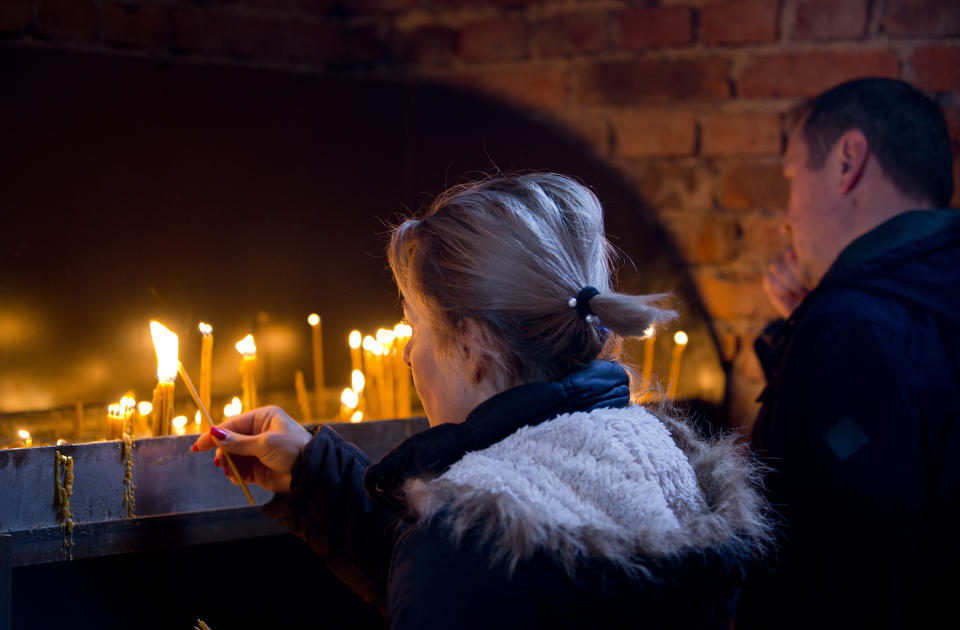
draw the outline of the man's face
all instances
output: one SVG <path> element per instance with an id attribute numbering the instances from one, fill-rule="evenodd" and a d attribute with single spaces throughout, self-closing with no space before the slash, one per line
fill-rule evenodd
<path id="1" fill-rule="evenodd" d="M 835 202 L 828 182 L 829 162 L 816 171 L 807 167 L 807 146 L 802 134 L 803 120 L 791 132 L 783 162 L 783 172 L 790 184 L 790 195 L 786 218 L 790 238 L 799 264 L 802 282 L 809 290 L 815 286 L 833 261 L 826 246 L 836 228 L 831 225 Z"/>

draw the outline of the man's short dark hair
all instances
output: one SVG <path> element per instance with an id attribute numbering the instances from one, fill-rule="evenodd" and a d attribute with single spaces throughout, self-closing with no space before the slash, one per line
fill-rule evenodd
<path id="1" fill-rule="evenodd" d="M 905 82 L 891 79 L 868 78 L 850 81 L 834 87 L 805 104 L 797 114 L 804 116 L 803 135 L 808 151 L 807 166 L 812 169 L 822 168 L 830 151 L 843 134 L 852 129 L 859 129 L 866 138 L 871 152 L 877 159 L 884 173 L 902 193 L 916 199 L 927 199 L 939 207 L 945 207 L 950 201 L 953 191 L 952 158 L 948 129 L 939 107 L 922 93 Z"/>

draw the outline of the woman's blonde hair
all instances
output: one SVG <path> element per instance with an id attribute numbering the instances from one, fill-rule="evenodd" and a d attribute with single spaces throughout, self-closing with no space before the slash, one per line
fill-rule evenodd
<path id="1" fill-rule="evenodd" d="M 555 380 L 596 358 L 614 358 L 621 338 L 642 335 L 653 322 L 671 319 L 676 314 L 655 306 L 659 296 L 640 296 L 615 293 L 611 288 L 612 247 L 604 235 L 602 207 L 590 189 L 568 177 L 550 172 L 496 177 L 455 186 L 438 197 L 421 217 L 408 219 L 393 229 L 388 251 L 389 262 L 403 298 L 415 302 L 430 321 L 442 350 L 449 349 L 467 318 L 478 322 L 488 343 L 477 350 L 486 356 L 508 386 L 540 380 Z M 584 318 L 569 302 L 586 286 L 595 287 L 600 293 L 588 301 L 595 318 Z"/>

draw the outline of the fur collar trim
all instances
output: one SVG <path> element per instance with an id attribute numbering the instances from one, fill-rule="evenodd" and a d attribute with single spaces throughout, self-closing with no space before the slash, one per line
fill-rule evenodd
<path id="1" fill-rule="evenodd" d="M 505 561 L 510 569 L 540 549 L 558 556 L 571 573 L 582 557 L 604 558 L 628 570 L 638 569 L 643 558 L 664 558 L 696 550 L 731 548 L 740 553 L 748 552 L 751 541 L 767 538 L 763 500 L 754 482 L 756 473 L 731 440 L 704 442 L 685 423 L 666 417 L 658 418 L 640 406 L 563 414 L 539 425 L 523 427 L 496 444 L 467 454 L 436 479 L 413 478 L 404 485 L 407 503 L 421 521 L 441 517 L 457 543 L 470 530 L 478 531 L 484 541 L 490 543 L 494 562 Z"/>

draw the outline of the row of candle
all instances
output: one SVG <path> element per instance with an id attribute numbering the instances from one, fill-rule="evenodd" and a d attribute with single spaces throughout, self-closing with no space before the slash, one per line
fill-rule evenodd
<path id="1" fill-rule="evenodd" d="M 409 367 L 404 360 L 404 351 L 412 333 L 412 327 L 400 321 L 392 330 L 381 328 L 373 335 L 364 336 L 357 330 L 351 332 L 348 338 L 351 360 L 351 386 L 341 391 L 339 419 L 360 422 L 364 417 L 383 418 L 406 418 L 412 415 L 411 375 Z"/>

